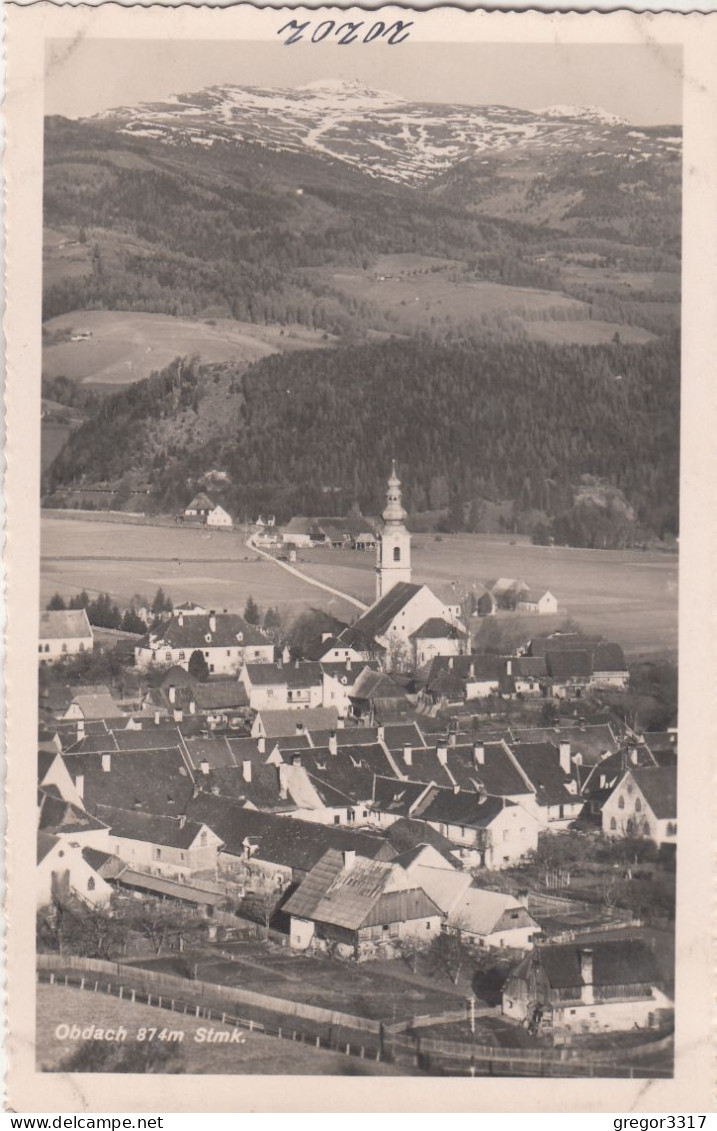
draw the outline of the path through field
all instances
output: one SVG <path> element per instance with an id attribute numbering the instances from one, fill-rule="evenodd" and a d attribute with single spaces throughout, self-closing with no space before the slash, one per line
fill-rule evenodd
<path id="1" fill-rule="evenodd" d="M 363 611 L 368 607 L 365 603 L 350 595 L 307 575 L 294 567 L 259 549 L 255 544 L 251 534 L 245 543 L 248 547 L 265 559 L 273 562 L 278 566 L 314 586 L 342 599 Z"/>

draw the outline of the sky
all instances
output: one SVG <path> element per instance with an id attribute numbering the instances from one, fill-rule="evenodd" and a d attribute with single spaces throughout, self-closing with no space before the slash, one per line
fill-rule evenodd
<path id="1" fill-rule="evenodd" d="M 323 79 L 358 80 L 413 100 L 474 105 L 502 104 L 531 110 L 555 104 L 598 105 L 638 125 L 681 123 L 682 88 L 680 47 L 590 44 L 480 44 L 404 43 L 399 50 L 382 45 L 371 52 L 322 43 L 320 50 L 302 42 L 287 48 L 276 42 L 148 40 L 117 41 L 84 38 L 73 41 L 56 39 L 48 46 L 45 91 L 45 112 L 73 118 L 90 116 L 104 109 L 166 99 L 170 94 L 191 93 L 216 84 L 292 87 Z"/>

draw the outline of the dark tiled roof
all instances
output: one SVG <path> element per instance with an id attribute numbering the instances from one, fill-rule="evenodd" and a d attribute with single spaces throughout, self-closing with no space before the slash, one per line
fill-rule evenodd
<path id="1" fill-rule="evenodd" d="M 476 791 L 481 785 L 489 795 L 496 797 L 509 797 L 528 794 L 532 792 L 514 763 L 503 743 L 483 742 L 484 764 L 476 764 L 473 745 L 464 746 L 460 745 L 448 749 L 448 765 L 453 777 L 463 790 Z"/>
<path id="2" fill-rule="evenodd" d="M 91 812 L 100 804 L 167 815 L 182 813 L 192 794 L 193 786 L 192 779 L 181 751 L 176 749 L 117 753 L 110 756 L 110 771 L 102 770 L 102 754 L 65 755 L 65 762 L 73 779 L 81 774 L 84 778 L 84 803 Z"/>
<path id="3" fill-rule="evenodd" d="M 619 743 L 610 725 L 604 724 L 583 726 L 577 723 L 571 725 L 561 725 L 557 727 L 514 729 L 511 732 L 513 740 L 519 742 L 537 743 L 548 742 L 557 746 L 562 741 L 569 741 L 571 745 L 571 755 L 580 754 L 584 765 L 598 764 L 606 752 L 618 751 Z"/>
<path id="4" fill-rule="evenodd" d="M 199 771 L 201 762 L 207 762 L 211 768 L 236 766 L 236 761 L 227 739 L 223 737 L 202 738 L 195 737 L 186 739 L 184 744 L 191 763 L 195 771 Z"/>
<path id="5" fill-rule="evenodd" d="M 475 828 L 486 828 L 505 806 L 514 804 L 501 798 L 487 797 L 481 801 L 475 793 L 455 792 L 436 788 L 418 807 L 416 814 L 422 820 Z"/>
<path id="6" fill-rule="evenodd" d="M 553 679 L 562 680 L 574 678 L 589 678 L 592 673 L 592 663 L 590 654 L 584 650 L 566 651 L 549 651 L 546 655 L 546 665 L 549 676 Z"/>
<path id="7" fill-rule="evenodd" d="M 286 683 L 289 688 L 294 689 L 310 688 L 322 684 L 322 665 L 317 662 L 304 661 L 304 662 L 285 665 L 283 669 Z"/>
<path id="8" fill-rule="evenodd" d="M 512 659 L 511 664 L 512 675 L 524 677 L 544 677 L 547 673 L 546 661 L 544 657 L 520 657 Z"/>
<path id="9" fill-rule="evenodd" d="M 249 663 L 245 665 L 245 670 L 253 687 L 266 686 L 286 686 L 286 673 L 284 667 L 273 663 L 266 664 L 254 663 Z"/>
<path id="10" fill-rule="evenodd" d="M 85 610 L 46 610 L 41 612 L 40 617 L 39 635 L 41 639 L 79 639 L 88 640 L 92 638 L 92 631 Z"/>
<path id="11" fill-rule="evenodd" d="M 529 646 L 529 655 L 534 656 L 545 656 L 551 652 L 561 651 L 590 650 L 605 639 L 601 636 L 591 636 L 580 633 L 556 632 L 551 634 L 534 636 L 531 640 Z"/>
<path id="12" fill-rule="evenodd" d="M 271 644 L 270 639 L 257 627 L 250 624 L 237 614 L 216 613 L 216 630 L 211 629 L 209 616 L 199 615 L 183 616 L 183 624 L 179 624 L 179 617 L 175 616 L 163 624 L 151 630 L 149 638 L 153 646 L 204 650 L 210 647 L 232 647 Z"/>
<path id="13" fill-rule="evenodd" d="M 310 733 L 313 744 L 318 747 L 327 746 L 331 735 L 335 735 L 338 746 L 374 745 L 377 741 L 377 727 L 359 727 L 345 726 L 334 730 L 326 729 L 312 729 Z"/>
<path id="14" fill-rule="evenodd" d="M 250 705 L 244 685 L 235 680 L 224 680 L 215 682 L 199 683 L 195 687 L 192 694 L 198 710 L 205 711 L 228 709 L 236 709 Z"/>
<path id="15" fill-rule="evenodd" d="M 350 631 L 372 641 L 378 636 L 384 635 L 397 615 L 402 611 L 421 589 L 421 585 L 413 584 L 406 582 L 398 582 L 381 598 L 363 614 L 351 627 Z M 343 633 L 340 639 L 344 639 L 347 634 Z"/>
<path id="16" fill-rule="evenodd" d="M 97 807 L 97 813 L 109 828 L 112 836 L 181 849 L 187 849 L 191 847 L 201 832 L 202 824 L 182 817 L 171 817 L 102 805 Z"/>
<path id="17" fill-rule="evenodd" d="M 420 845 L 431 845 L 455 866 L 456 860 L 454 854 L 455 848 L 449 840 L 422 820 L 401 818 L 393 822 L 385 834 L 386 839 L 397 853 L 405 854 L 408 850 Z"/>
<path id="18" fill-rule="evenodd" d="M 104 824 L 102 820 L 88 813 L 77 806 L 65 801 L 57 792 L 55 788 L 40 789 L 40 808 L 39 827 L 42 831 L 53 834 L 58 833 L 86 832 L 103 828 Z"/>
<path id="19" fill-rule="evenodd" d="M 290 735 L 294 731 L 294 738 L 315 727 L 322 729 L 336 729 L 338 720 L 338 710 L 334 707 L 316 707 L 303 710 L 289 709 L 270 710 L 260 709 L 258 713 L 267 736 L 267 742 L 275 742 L 279 737 Z M 296 729 L 297 724 L 302 724 L 303 730 L 297 733 Z"/>
<path id="20" fill-rule="evenodd" d="M 601 642 L 596 645 L 592 652 L 593 672 L 626 672 L 628 668 L 622 648 L 616 643 Z"/>
<path id="21" fill-rule="evenodd" d="M 635 781 L 653 812 L 658 819 L 675 819 L 677 812 L 677 772 L 675 766 L 661 766 L 646 768 L 631 768 L 630 773 Z"/>
<path id="22" fill-rule="evenodd" d="M 215 505 L 205 493 L 200 493 L 195 496 L 185 509 L 186 511 L 193 510 L 213 510 Z"/>
<path id="23" fill-rule="evenodd" d="M 425 791 L 427 787 L 424 782 L 399 781 L 394 778 L 390 778 L 375 776 L 373 786 L 373 797 L 372 806 L 384 813 L 397 814 L 404 817 L 409 817 L 411 807 Z"/>
<path id="24" fill-rule="evenodd" d="M 460 639 L 466 636 L 465 631 L 460 629 L 443 618 L 434 617 L 426 620 L 420 627 L 410 634 L 411 639 L 447 639 L 451 640 Z"/>
<path id="25" fill-rule="evenodd" d="M 409 744 L 414 748 L 426 746 L 425 738 L 416 722 L 398 724 L 385 724 L 384 729 L 384 743 L 392 751 L 401 749 L 404 745 Z"/>
<path id="26" fill-rule="evenodd" d="M 187 816 L 208 825 L 225 844 L 226 850 L 236 855 L 244 855 L 243 841 L 249 836 L 258 840 L 257 858 L 301 872 L 308 872 L 329 848 L 355 850 L 359 856 L 389 860 L 395 854 L 384 838 L 338 826 L 327 826 L 299 819 L 260 812 L 242 807 L 239 802 L 207 794 L 199 794 L 187 807 Z"/>
<path id="27" fill-rule="evenodd" d="M 561 768 L 558 748 L 548 743 L 513 743 L 511 747 L 512 753 L 535 788 L 536 798 L 539 805 L 550 805 L 573 804 L 579 801 L 579 797 L 569 792 L 566 785 L 571 781 L 571 775 L 566 774 Z"/>
<path id="28" fill-rule="evenodd" d="M 41 863 L 44 858 L 49 854 L 56 845 L 60 843 L 60 839 L 55 835 L 42 831 L 38 831 L 37 836 L 37 864 Z"/>
<path id="29" fill-rule="evenodd" d="M 630 939 L 618 941 L 591 942 L 582 946 L 575 944 L 539 947 L 536 951 L 536 957 L 552 988 L 577 987 L 581 985 L 580 964 L 580 951 L 589 948 L 593 955 L 593 985 L 605 988 L 639 984 L 652 983 L 657 980 L 657 967 L 654 953 L 643 941 Z"/>

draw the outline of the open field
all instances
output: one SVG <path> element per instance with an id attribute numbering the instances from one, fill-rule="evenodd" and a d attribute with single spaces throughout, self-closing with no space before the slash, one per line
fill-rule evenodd
<path id="1" fill-rule="evenodd" d="M 562 343 L 593 344 L 611 341 L 617 330 L 623 342 L 639 344 L 652 340 L 654 335 L 641 327 L 590 320 L 588 304 L 557 291 L 462 279 L 463 265 L 454 261 L 418 255 L 382 256 L 369 268 L 346 267 L 318 272 L 323 282 L 359 300 L 368 302 L 391 314 L 398 329 L 412 331 L 446 319 L 458 324 L 489 318 L 508 318 L 519 323 L 530 337 Z"/>
<path id="2" fill-rule="evenodd" d="M 136 1033 L 141 1027 L 184 1031 L 183 1041 L 169 1045 L 178 1051 L 181 1072 L 195 1074 L 343 1074 L 352 1072 L 357 1066 L 355 1058 L 262 1034 L 245 1032 L 245 1043 L 231 1045 L 195 1042 L 195 1035 L 200 1027 L 232 1032 L 233 1027 L 169 1012 L 165 1010 L 76 989 L 41 984 L 37 986 L 36 1063 L 40 1071 L 57 1071 L 63 1060 L 76 1050 L 80 1042 L 73 1040 L 60 1040 L 54 1035 L 59 1024 L 113 1028 L 123 1025 L 129 1034 L 124 1047 L 136 1044 Z M 367 1061 L 360 1064 L 362 1074 L 384 1073 L 387 1069 Z"/>
<path id="3" fill-rule="evenodd" d="M 61 341 L 43 346 L 43 375 L 50 378 L 62 375 L 84 383 L 115 386 L 137 381 L 166 366 L 177 356 L 199 355 L 204 362 L 252 362 L 270 354 L 289 349 L 305 349 L 325 345 L 321 333 L 302 327 L 261 326 L 224 319 L 200 319 L 178 318 L 167 315 L 117 311 L 75 311 L 49 320 L 43 329 L 50 334 L 62 334 L 68 331 L 91 331 L 91 338 L 81 341 Z"/>
<path id="4" fill-rule="evenodd" d="M 555 628 L 569 615 L 587 630 L 599 632 L 621 644 L 631 654 L 677 651 L 677 598 L 678 556 L 659 552 L 596 550 L 535 546 L 524 536 L 462 535 L 414 535 L 412 541 L 413 579 L 436 587 L 447 599 L 455 582 L 457 592 L 476 583 L 507 576 L 525 580 L 531 588 L 550 588 L 560 603 L 557 617 L 499 613 L 507 626 L 525 626 L 526 636 Z M 312 560 L 300 567 L 305 572 L 368 601 L 374 594 L 373 555 L 360 552 L 317 549 L 300 553 L 300 558 Z"/>
<path id="5" fill-rule="evenodd" d="M 42 517 L 41 599 L 44 604 L 55 591 L 71 596 L 85 587 L 88 592 L 109 591 L 115 600 L 126 603 L 137 591 L 151 596 L 160 584 L 175 602 L 191 599 L 206 606 L 241 610 L 250 594 L 262 608 L 277 604 L 290 616 L 309 606 L 326 608 L 348 621 L 356 615 L 352 606 L 299 580 L 268 561 L 260 561 L 244 545 L 246 534 L 166 526 L 145 526 L 93 518 Z M 444 598 L 477 582 L 506 576 L 524 579 L 532 588 L 550 588 L 560 603 L 557 617 L 501 614 L 507 625 L 524 628 L 526 636 L 555 628 L 569 615 L 586 628 L 621 643 L 630 655 L 677 652 L 677 555 L 656 552 L 591 550 L 534 546 L 526 538 L 485 535 L 413 535 L 413 579 L 436 587 Z M 308 575 L 368 602 L 374 599 L 374 555 L 356 551 L 300 550 L 298 568 Z"/>
<path id="6" fill-rule="evenodd" d="M 67 597 L 86 589 L 90 595 L 106 591 L 118 602 L 126 605 L 137 592 L 151 597 L 160 585 L 175 603 L 190 599 L 207 607 L 241 612 L 250 594 L 262 608 L 277 604 L 290 618 L 311 605 L 330 609 L 335 615 L 348 621 L 356 611 L 351 605 L 316 588 L 252 553 L 245 545 L 246 534 L 175 526 L 148 526 L 91 518 L 63 519 L 42 517 L 41 599 L 43 606 L 55 591 Z"/>

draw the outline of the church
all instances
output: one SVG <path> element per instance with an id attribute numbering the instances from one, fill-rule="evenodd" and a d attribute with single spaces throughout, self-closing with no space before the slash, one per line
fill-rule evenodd
<path id="1" fill-rule="evenodd" d="M 397 475 L 394 461 L 388 482 L 383 520 L 377 543 L 376 582 L 376 600 L 353 624 L 342 632 L 336 642 L 338 648 L 351 649 L 351 659 L 366 660 L 379 658 L 386 670 L 403 670 L 422 667 L 439 655 L 460 655 L 469 650 L 469 637 L 465 627 L 458 618 L 456 608 L 446 604 L 435 595 L 427 585 L 413 582 L 411 560 L 411 536 L 405 524 L 407 515 L 402 503 L 401 483 Z"/>

